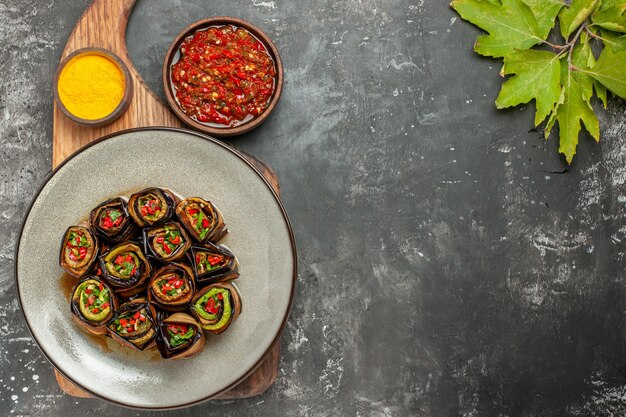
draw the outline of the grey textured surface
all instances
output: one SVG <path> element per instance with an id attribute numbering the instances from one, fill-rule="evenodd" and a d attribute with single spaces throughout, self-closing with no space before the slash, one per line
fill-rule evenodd
<path id="1" fill-rule="evenodd" d="M 25 223 L 17 260 L 17 272 L 22 306 L 31 330 L 52 362 L 66 375 L 91 391 L 121 404 L 147 408 L 173 407 L 196 402 L 218 393 L 236 382 L 259 362 L 271 347 L 287 313 L 293 288 L 294 258 L 289 230 L 281 209 L 269 187 L 249 165 L 224 147 L 191 134 L 160 130 L 150 130 L 123 134 L 94 145 L 66 163 L 47 183 L 37 198 Z M 69 317 L 68 301 L 65 286 L 58 281 L 64 272 L 58 264 L 58 242 L 62 242 L 67 226 L 84 219 L 88 210 L 111 197 L 145 189 L 155 185 L 170 189 L 182 196 L 199 196 L 211 201 L 222 211 L 229 230 L 228 235 L 220 241 L 235 253 L 240 263 L 239 272 L 242 277 L 234 282 L 241 294 L 243 307 L 235 325 L 218 337 L 209 336 L 208 347 L 190 361 L 160 361 L 157 352 L 134 352 L 119 346 L 110 338 L 101 344 L 95 343 L 92 335 L 86 335 Z M 87 185 L 81 175 L 96 166 L 101 169 L 91 174 Z M 54 223 L 49 221 L 49 206 L 58 208 Z M 172 398 L 170 384 L 186 387 Z M 109 155 L 119 155 L 111 162 Z M 39 239 L 43 235 L 50 239 Z"/>
<path id="2" fill-rule="evenodd" d="M 471 50 L 477 30 L 457 18 L 444 1 L 432 0 L 239 0 L 227 2 L 139 0 L 128 30 L 129 48 L 136 65 L 152 87 L 159 89 L 160 64 L 170 40 L 189 22 L 211 15 L 235 15 L 256 23 L 274 39 L 285 63 L 286 90 L 272 118 L 256 131 L 232 142 L 269 163 L 278 173 L 300 250 L 300 275 L 296 302 L 283 341 L 279 380 L 267 394 L 247 400 L 209 403 L 180 412 L 159 415 L 292 416 L 614 416 L 626 414 L 626 355 L 624 265 L 626 230 L 626 105 L 614 99 L 600 117 L 603 138 L 599 146 L 583 137 L 574 165 L 567 169 L 555 152 L 556 140 L 544 142 L 540 133 L 531 132 L 533 106 L 498 112 L 493 105 L 500 83 L 498 62 L 479 58 Z M 13 247 L 26 205 L 49 171 L 52 97 L 50 84 L 61 50 L 86 1 L 56 2 L 10 0 L 0 3 L 0 116 L 0 415 L 64 416 L 72 414 L 117 416 L 138 414 L 94 400 L 78 400 L 61 395 L 49 366 L 30 339 L 16 302 L 13 278 Z"/>

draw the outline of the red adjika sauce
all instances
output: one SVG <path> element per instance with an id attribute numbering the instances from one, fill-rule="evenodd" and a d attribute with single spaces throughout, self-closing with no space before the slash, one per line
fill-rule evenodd
<path id="1" fill-rule="evenodd" d="M 198 31 L 181 44 L 179 61 L 172 66 L 171 76 L 175 89 L 175 93 L 178 103 L 185 114 L 200 122 L 228 126 L 235 126 L 259 116 L 268 106 L 275 88 L 276 68 L 273 60 L 262 43 L 246 29 L 229 25 Z"/>

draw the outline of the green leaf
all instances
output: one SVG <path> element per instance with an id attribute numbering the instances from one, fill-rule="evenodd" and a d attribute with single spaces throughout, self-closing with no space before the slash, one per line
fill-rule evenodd
<path id="1" fill-rule="evenodd" d="M 575 154 L 582 122 L 589 133 L 598 142 L 600 138 L 599 123 L 591 105 L 590 101 L 593 90 L 593 80 L 582 72 L 570 70 L 567 59 L 562 59 L 561 64 L 561 78 L 563 86 L 558 102 L 546 125 L 545 136 L 548 137 L 555 122 L 559 122 L 559 137 L 560 141 L 559 152 L 564 154 L 568 163 L 571 163 Z M 587 42 L 575 46 L 572 55 L 572 64 L 578 68 L 584 68 L 591 63 L 594 58 L 589 46 Z"/>
<path id="2" fill-rule="evenodd" d="M 626 32 L 626 1 L 622 0 L 602 0 L 598 10 L 593 13 L 592 18 L 592 22 L 597 26 L 610 30 L 620 32 Z"/>
<path id="3" fill-rule="evenodd" d="M 596 61 L 589 43 L 589 36 L 586 32 L 582 32 L 580 38 L 580 43 L 573 48 L 572 55 L 572 65 L 577 68 L 586 70 L 591 68 L 595 65 Z M 583 98 L 589 103 L 594 92 L 593 91 L 594 80 L 587 75 L 578 71 L 576 71 L 571 74 L 580 85 L 583 93 Z"/>
<path id="4" fill-rule="evenodd" d="M 523 50 L 543 41 L 536 19 L 528 6 L 520 0 L 502 0 L 502 6 L 477 0 L 454 0 L 451 5 L 463 19 L 467 20 L 489 33 L 490 34 L 478 37 L 474 48 L 476 52 L 484 56 L 501 57 L 511 53 L 515 50 Z"/>
<path id="5" fill-rule="evenodd" d="M 600 34 L 603 43 L 605 47 L 611 47 L 614 52 L 626 51 L 626 35 L 619 36 L 618 34 L 609 30 L 602 30 Z"/>
<path id="6" fill-rule="evenodd" d="M 622 98 L 626 99 L 626 51 L 614 52 L 612 48 L 605 47 L 602 51 L 595 65 L 590 70 L 580 70 L 603 84 L 609 90 Z"/>
<path id="7" fill-rule="evenodd" d="M 582 69 L 589 69 L 595 65 L 596 61 L 590 46 L 588 43 L 590 39 L 590 35 L 585 32 L 581 32 L 580 42 L 584 45 L 583 50 L 583 58 L 573 60 L 573 63 L 578 67 Z M 606 109 L 608 104 L 607 99 L 607 90 L 605 86 L 595 79 L 590 78 L 593 83 L 593 87 L 598 97 L 604 105 L 602 106 Z M 580 72 L 576 72 L 573 76 L 580 76 Z M 574 58 L 579 58 L 576 54 Z"/>
<path id="8" fill-rule="evenodd" d="M 561 32 L 562 36 L 566 39 L 590 16 L 598 2 L 598 0 L 572 0 L 570 6 L 562 9 L 559 13 L 559 19 Z"/>
<path id="9" fill-rule="evenodd" d="M 626 35 L 622 35 L 622 36 L 616 38 L 612 40 L 610 45 L 612 48 L 614 52 L 626 51 Z"/>
<path id="10" fill-rule="evenodd" d="M 565 4 L 559 0 L 523 0 L 524 3 L 529 6 L 529 7 L 536 19 L 539 31 L 539 35 L 542 39 L 546 39 L 549 33 L 552 29 L 554 27 L 557 14 L 562 9 Z"/>
<path id="11" fill-rule="evenodd" d="M 505 82 L 496 101 L 496 106 L 500 109 L 526 103 L 535 98 L 536 105 L 535 126 L 542 122 L 551 112 L 561 93 L 560 78 L 561 68 L 559 58 L 556 54 L 547 51 L 528 50 L 515 52 L 505 57 L 501 75 L 517 74 Z"/>

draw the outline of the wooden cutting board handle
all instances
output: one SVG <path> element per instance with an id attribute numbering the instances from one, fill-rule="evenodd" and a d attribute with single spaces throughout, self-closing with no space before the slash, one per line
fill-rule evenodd
<path id="1" fill-rule="evenodd" d="M 153 126 L 181 127 L 182 123 L 176 117 L 147 86 L 133 65 L 126 47 L 126 29 L 129 17 L 137 0 L 94 0 L 79 20 L 71 34 L 61 56 L 61 60 L 77 49 L 88 47 L 101 47 L 114 52 L 128 67 L 133 85 L 133 97 L 127 110 L 119 119 L 108 125 L 101 127 L 87 127 L 76 124 L 66 117 L 54 102 L 53 117 L 53 148 L 52 162 L 55 167 L 78 149 L 92 141 L 107 134 L 131 128 Z M 236 387 L 215 398 L 224 399 L 246 398 L 260 394 L 268 389 L 276 380 L 280 353 L 280 343 L 276 343 L 269 355 L 251 375 Z M 246 154 L 251 163 L 257 167 L 280 196 L 280 190 L 277 176 L 267 165 L 255 158 Z M 57 380 L 62 390 L 67 394 L 78 397 L 92 397 L 89 393 L 82 390 L 55 370 Z"/>

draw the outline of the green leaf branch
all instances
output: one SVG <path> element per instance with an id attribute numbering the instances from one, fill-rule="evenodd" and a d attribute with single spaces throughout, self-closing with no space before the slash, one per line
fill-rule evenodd
<path id="1" fill-rule="evenodd" d="M 473 49 L 480 55 L 503 59 L 504 63 L 500 75 L 507 77 L 495 102 L 498 109 L 520 105 L 535 100 L 536 110 L 534 123 L 535 128 L 545 121 L 545 138 L 549 137 L 555 124 L 559 125 L 559 151 L 570 164 L 573 160 L 582 126 L 596 141 L 600 140 L 599 120 L 590 102 L 595 95 L 607 108 L 607 91 L 626 100 L 626 0 L 572 0 L 567 4 L 560 0 L 452 0 L 451 7 L 463 18 L 488 33 L 477 38 Z M 596 43 L 600 52 L 596 57 L 591 43 Z M 548 37 L 562 39 L 561 43 L 548 42 Z M 557 19 L 559 24 L 559 33 L 555 29 Z"/>

